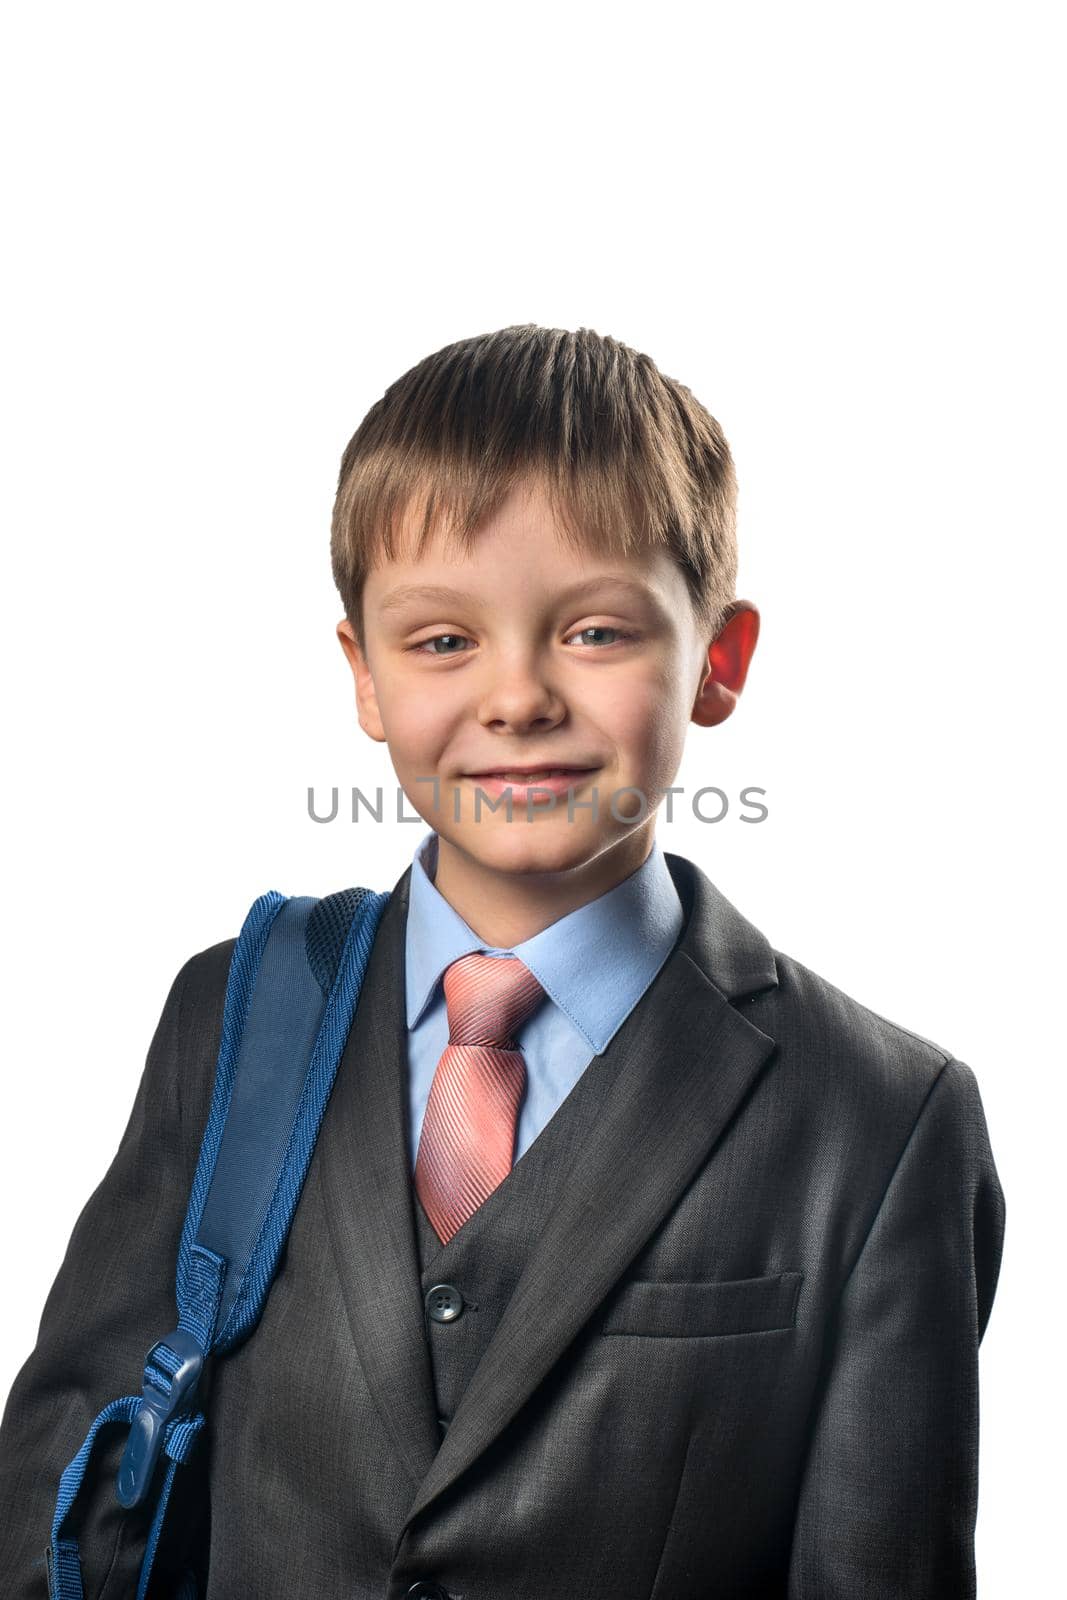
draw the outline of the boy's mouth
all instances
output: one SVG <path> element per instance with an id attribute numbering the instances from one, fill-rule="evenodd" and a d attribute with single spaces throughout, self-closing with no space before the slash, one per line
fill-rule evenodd
<path id="1" fill-rule="evenodd" d="M 509 795 L 521 802 L 542 806 L 565 796 L 581 786 L 599 769 L 595 767 L 564 767 L 556 765 L 533 768 L 501 768 L 486 772 L 472 773 L 464 775 L 476 785 L 476 789 L 497 798 Z"/>
<path id="2" fill-rule="evenodd" d="M 558 778 L 577 777 L 597 769 L 592 767 L 549 765 L 533 768 L 498 768 L 465 774 L 472 779 L 490 778 L 517 783 L 531 783 L 541 778 Z"/>

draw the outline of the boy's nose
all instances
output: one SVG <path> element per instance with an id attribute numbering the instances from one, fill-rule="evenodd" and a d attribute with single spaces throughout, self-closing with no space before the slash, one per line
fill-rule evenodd
<path id="1" fill-rule="evenodd" d="M 494 671 L 489 685 L 482 694 L 479 712 L 480 720 L 487 726 L 503 723 L 518 731 L 533 726 L 553 726 L 564 715 L 564 705 L 561 696 L 544 674 L 531 666 Z"/>

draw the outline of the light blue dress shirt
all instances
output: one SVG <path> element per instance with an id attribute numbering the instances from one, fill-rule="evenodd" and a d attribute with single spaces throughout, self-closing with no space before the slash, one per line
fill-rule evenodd
<path id="1" fill-rule="evenodd" d="M 433 831 L 420 841 L 412 865 L 405 945 L 411 1145 L 409 1158 L 414 1169 L 425 1109 L 436 1067 L 450 1036 L 442 977 L 449 964 L 472 951 L 519 957 L 537 977 L 548 995 L 516 1034 L 527 1068 L 526 1090 L 519 1110 L 514 1158 L 517 1162 L 570 1092 L 593 1056 L 601 1053 L 649 987 L 676 942 L 684 922 L 683 908 L 657 839 L 645 863 L 620 884 L 507 951 L 484 944 L 436 888 L 437 834 Z"/>

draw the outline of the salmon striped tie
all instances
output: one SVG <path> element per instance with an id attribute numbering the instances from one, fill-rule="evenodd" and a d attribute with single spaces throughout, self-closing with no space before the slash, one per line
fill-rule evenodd
<path id="1" fill-rule="evenodd" d="M 546 995 L 541 983 L 518 957 L 492 957 L 479 952 L 460 957 L 447 968 L 443 978 L 450 1037 L 435 1069 L 420 1135 L 414 1174 L 415 1189 L 431 1224 L 444 1245 L 490 1195 L 512 1168 L 518 1110 L 525 1089 L 526 1065 L 513 1036 Z"/>

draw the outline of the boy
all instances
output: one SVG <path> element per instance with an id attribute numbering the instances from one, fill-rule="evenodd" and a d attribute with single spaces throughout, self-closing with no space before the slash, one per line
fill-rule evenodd
<path id="1" fill-rule="evenodd" d="M 185 1469 L 155 1592 L 172 1594 L 188 1568 L 208 1599 L 587 1600 L 591 1597 L 960 1600 L 974 1594 L 978 1354 L 999 1273 L 1005 1211 L 974 1073 L 939 1047 L 881 1019 L 769 945 L 690 860 L 660 850 L 655 812 L 678 767 L 689 722 L 714 727 L 734 710 L 758 635 L 757 611 L 735 597 L 734 470 L 718 423 L 649 359 L 606 337 L 522 325 L 446 347 L 403 376 L 370 411 L 344 453 L 333 522 L 333 568 L 347 614 L 338 628 L 365 733 L 387 743 L 402 789 L 431 829 L 388 901 L 284 1258 L 257 1333 L 214 1368 L 207 1436 Z M 174 980 L 119 1153 L 79 1221 L 0 1432 L 5 1595 L 37 1598 L 57 1479 L 102 1403 L 139 1375 L 146 1349 L 173 1321 L 172 1268 L 211 1090 L 232 939 L 194 956 Z M 148 1521 L 113 1498 L 120 1437 L 95 1473 L 81 1540 L 92 1595 L 133 1596 Z"/>

